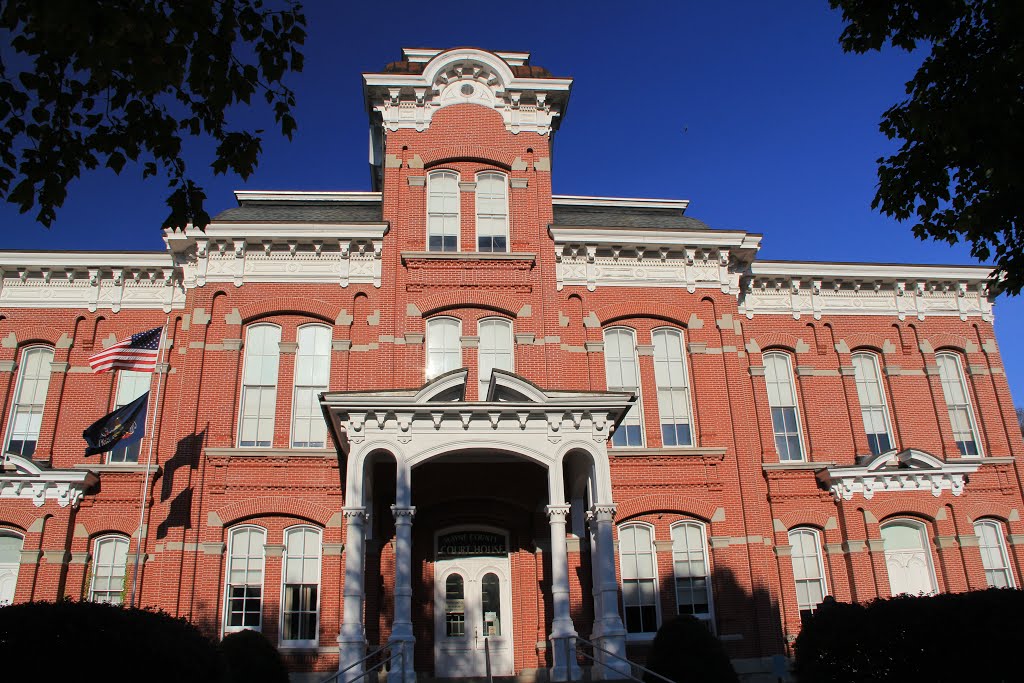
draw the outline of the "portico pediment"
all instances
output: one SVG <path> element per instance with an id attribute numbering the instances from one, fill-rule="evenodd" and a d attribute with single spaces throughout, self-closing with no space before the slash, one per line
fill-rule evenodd
<path id="1" fill-rule="evenodd" d="M 947 491 L 958 497 L 963 491 L 968 475 L 976 471 L 981 463 L 977 460 L 957 460 L 947 461 L 921 450 L 911 448 L 899 452 L 892 450 L 878 455 L 864 456 L 857 465 L 850 467 L 827 467 L 819 471 L 817 475 L 819 482 L 830 491 L 836 501 L 851 500 L 857 493 L 869 500 L 878 492 L 930 491 L 936 497 Z"/>
<path id="2" fill-rule="evenodd" d="M 71 469 L 50 469 L 23 457 L 6 453 L 3 457 L 3 468 L 0 472 L 0 499 L 20 499 L 31 500 L 36 507 L 41 507 L 47 499 L 55 500 L 60 507 L 72 506 L 77 507 L 87 490 L 98 482 L 98 478 L 92 471 Z"/>

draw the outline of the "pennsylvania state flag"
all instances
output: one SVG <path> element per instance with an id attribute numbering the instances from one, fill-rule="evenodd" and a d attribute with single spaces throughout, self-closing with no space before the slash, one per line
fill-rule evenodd
<path id="1" fill-rule="evenodd" d="M 126 446 L 140 440 L 144 435 L 149 395 L 148 391 L 140 397 L 103 417 L 83 431 L 83 436 L 87 442 L 86 456 L 92 455 L 109 451 L 119 446 Z"/>

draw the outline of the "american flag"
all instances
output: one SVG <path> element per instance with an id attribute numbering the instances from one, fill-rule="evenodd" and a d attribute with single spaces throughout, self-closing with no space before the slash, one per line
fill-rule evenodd
<path id="1" fill-rule="evenodd" d="M 135 334 L 90 357 L 89 362 L 94 372 L 105 372 L 115 369 L 122 369 L 146 372 L 154 372 L 159 354 L 159 346 L 163 328 L 157 327 L 146 331 Z"/>

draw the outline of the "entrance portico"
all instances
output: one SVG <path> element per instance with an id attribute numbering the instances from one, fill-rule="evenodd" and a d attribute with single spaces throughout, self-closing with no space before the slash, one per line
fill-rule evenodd
<path id="1" fill-rule="evenodd" d="M 551 624 L 547 636 L 551 680 L 576 676 L 575 638 L 577 634 L 570 611 L 566 527 L 573 505 L 580 506 L 590 520 L 593 539 L 592 563 L 594 614 L 593 638 L 602 649 L 625 656 L 625 631 L 619 614 L 611 527 L 614 515 L 606 442 L 636 397 L 626 392 L 547 392 L 515 374 L 495 369 L 484 401 L 465 402 L 466 369 L 445 373 L 418 390 L 326 393 L 320 400 L 344 464 L 346 540 L 343 615 L 339 638 L 341 670 L 348 668 L 347 681 L 364 673 L 360 661 L 366 654 L 365 602 L 365 562 L 367 522 L 373 499 L 372 465 L 382 459 L 395 466 L 394 519 L 395 523 L 393 613 L 389 643 L 394 657 L 389 678 L 392 683 L 411 683 L 415 678 L 413 662 L 412 573 L 414 508 L 412 504 L 412 471 L 419 466 L 442 461 L 449 467 L 495 459 L 528 461 L 545 469 L 547 499 L 538 501 L 547 517 L 550 539 Z M 452 606 L 476 610 L 467 619 L 480 621 L 481 633 L 493 633 L 498 648 L 513 624 L 499 609 L 484 609 L 481 601 L 509 602 L 508 587 L 500 588 L 504 564 L 473 557 L 460 564 L 443 563 L 444 578 L 435 570 L 434 581 L 443 581 L 457 569 L 463 583 L 463 598 L 453 593 Z M 475 581 L 473 595 L 465 593 L 465 581 Z M 511 636 L 533 642 L 526 633 Z M 616 674 L 607 670 L 593 672 L 598 676 Z M 458 674 L 459 667 L 445 666 Z"/>

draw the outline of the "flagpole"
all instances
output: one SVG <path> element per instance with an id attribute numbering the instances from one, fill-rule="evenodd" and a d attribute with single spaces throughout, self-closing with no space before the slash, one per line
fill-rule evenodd
<path id="1" fill-rule="evenodd" d="M 142 548 L 148 534 L 144 530 L 146 504 L 148 500 L 148 485 L 151 468 L 154 444 L 157 436 L 156 427 L 160 404 L 161 391 L 166 373 L 162 371 L 166 346 L 165 342 L 169 319 L 169 314 L 162 329 L 159 344 L 159 358 L 155 370 L 158 377 L 157 389 L 153 408 L 145 472 L 141 488 L 137 546 L 135 551 L 132 584 L 129 607 L 134 609 L 138 583 L 140 559 Z"/>

